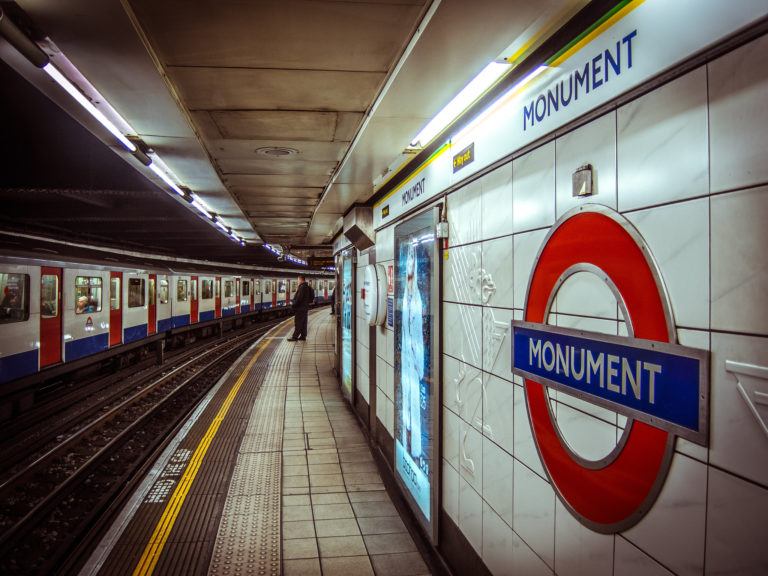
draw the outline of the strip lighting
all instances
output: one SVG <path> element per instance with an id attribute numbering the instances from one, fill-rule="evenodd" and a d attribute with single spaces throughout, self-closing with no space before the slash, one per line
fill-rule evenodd
<path id="1" fill-rule="evenodd" d="M 153 162 L 149 164 L 149 168 L 169 186 L 169 187 L 183 197 L 185 195 L 184 191 L 180 188 L 160 166 L 153 161 Z"/>
<path id="2" fill-rule="evenodd" d="M 417 135 L 410 143 L 410 147 L 424 147 L 441 132 L 456 118 L 512 68 L 508 62 L 494 62 L 490 63 L 453 98 Z"/>
<path id="3" fill-rule="evenodd" d="M 47 63 L 42 69 L 68 93 L 87 111 L 112 134 L 131 152 L 135 152 L 137 148 L 108 118 L 89 101 L 77 87 L 73 84 L 56 68 L 51 63 Z"/>

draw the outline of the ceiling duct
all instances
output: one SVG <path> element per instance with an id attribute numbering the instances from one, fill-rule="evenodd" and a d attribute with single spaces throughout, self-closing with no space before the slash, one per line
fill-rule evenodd
<path id="1" fill-rule="evenodd" d="M 373 211 L 371 207 L 360 206 L 352 208 L 344 217 L 343 222 L 343 230 L 344 234 L 360 252 L 374 245 L 374 241 L 375 233 L 373 229 Z"/>

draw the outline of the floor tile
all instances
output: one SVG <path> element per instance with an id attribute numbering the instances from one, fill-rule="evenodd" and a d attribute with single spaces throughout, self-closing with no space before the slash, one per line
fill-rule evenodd
<path id="1" fill-rule="evenodd" d="M 321 558 L 348 556 L 367 556 L 367 550 L 361 535 L 351 535 L 349 536 L 339 536 L 318 538 L 318 546 Z"/>

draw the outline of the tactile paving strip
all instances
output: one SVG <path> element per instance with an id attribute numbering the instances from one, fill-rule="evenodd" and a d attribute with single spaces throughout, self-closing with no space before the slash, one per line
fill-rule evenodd
<path id="1" fill-rule="evenodd" d="M 233 473 L 208 573 L 212 576 L 281 575 L 281 496 L 282 438 L 285 415 L 286 388 L 293 347 L 283 343 L 274 353 L 253 407 L 239 451 L 238 460 Z"/>

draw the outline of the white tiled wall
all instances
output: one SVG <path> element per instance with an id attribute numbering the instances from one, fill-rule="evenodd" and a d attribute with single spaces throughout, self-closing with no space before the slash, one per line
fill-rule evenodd
<path id="1" fill-rule="evenodd" d="M 745 399 L 768 393 L 768 114 L 768 40 L 763 37 L 530 152 L 448 196 L 451 248 L 444 263 L 443 346 L 443 506 L 493 574 L 625 575 L 768 574 L 765 520 L 768 515 L 768 411 L 759 403 L 753 412 Z M 615 535 L 598 534 L 579 523 L 556 496 L 540 460 L 531 433 L 522 382 L 509 371 L 509 320 L 521 318 L 531 269 L 550 225 L 568 210 L 588 201 L 618 209 L 642 235 L 658 266 L 670 298 L 680 343 L 711 350 L 710 446 L 706 448 L 678 440 L 668 475 L 655 505 L 635 527 Z M 621 335 L 628 331 L 613 294 L 600 279 L 582 272 L 566 282 L 555 300 L 550 321 L 559 325 Z M 625 418 L 562 393 L 552 393 L 552 407 L 568 445 L 585 458 L 597 459 L 611 451 L 622 434 Z M 571 196 L 571 173 L 585 162 L 594 165 L 598 194 L 586 200 Z M 379 361 L 392 363 L 391 347 L 386 348 Z M 384 381 L 376 378 L 385 398 Z"/>
<path id="2" fill-rule="evenodd" d="M 394 436 L 394 332 L 386 325 L 375 327 L 376 375 L 376 389 L 377 393 L 376 416 L 385 427 L 390 435 Z M 394 252 L 394 225 L 377 232 L 376 237 L 375 255 L 376 263 L 382 265 L 386 270 L 389 265 L 393 264 Z"/>

